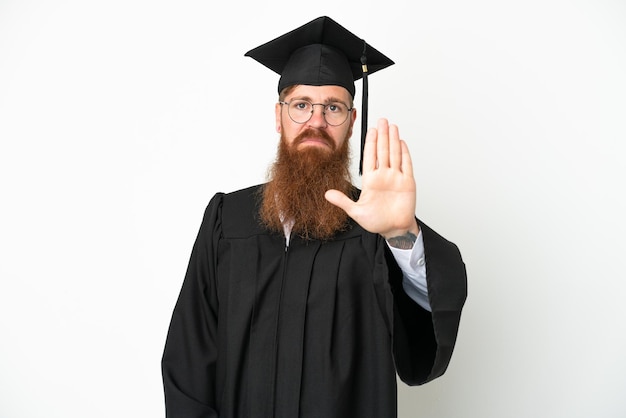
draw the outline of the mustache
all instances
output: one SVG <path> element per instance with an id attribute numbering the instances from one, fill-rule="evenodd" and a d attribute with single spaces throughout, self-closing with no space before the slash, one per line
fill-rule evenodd
<path id="1" fill-rule="evenodd" d="M 318 129 L 312 128 L 308 128 L 302 132 L 294 138 L 293 142 L 293 146 L 297 146 L 308 138 L 314 137 L 321 140 L 334 151 L 336 147 L 335 143 L 330 135 L 326 131 Z"/>

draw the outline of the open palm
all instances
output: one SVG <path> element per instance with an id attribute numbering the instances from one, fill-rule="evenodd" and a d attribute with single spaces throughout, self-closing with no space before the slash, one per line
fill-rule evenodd
<path id="1" fill-rule="evenodd" d="M 328 201 L 341 208 L 353 219 L 367 231 L 380 234 L 386 238 L 402 235 L 411 232 L 415 234 L 419 231 L 415 220 L 416 190 L 410 154 L 406 143 L 400 139 L 397 125 L 390 125 L 386 119 L 380 119 L 376 128 L 371 128 L 367 133 L 363 157 L 362 190 L 358 201 L 354 202 L 342 192 L 335 190 L 328 190 L 325 196 Z"/>

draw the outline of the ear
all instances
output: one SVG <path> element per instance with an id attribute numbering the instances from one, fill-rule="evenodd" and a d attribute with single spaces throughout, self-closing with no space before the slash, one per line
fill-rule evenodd
<path id="1" fill-rule="evenodd" d="M 282 116 L 281 114 L 282 110 L 282 106 L 280 103 L 276 103 L 275 108 L 275 116 L 276 132 L 279 133 L 281 132 L 281 128 Z"/>
<path id="2" fill-rule="evenodd" d="M 354 107 L 351 112 L 349 123 L 348 137 L 349 139 L 352 135 L 353 131 L 353 126 L 356 120 L 357 115 L 357 111 Z"/>

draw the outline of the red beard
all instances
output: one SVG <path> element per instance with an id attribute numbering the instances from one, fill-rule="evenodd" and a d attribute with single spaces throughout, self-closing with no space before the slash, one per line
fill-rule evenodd
<path id="1" fill-rule="evenodd" d="M 337 150 L 334 142 L 325 131 L 309 129 L 296 137 L 291 145 L 287 145 L 285 139 L 281 136 L 276 160 L 269 170 L 269 182 L 264 186 L 260 216 L 263 223 L 271 231 L 283 233 L 283 223 L 281 219 L 294 221 L 292 232 L 306 239 L 328 240 L 337 233 L 347 228 L 348 216 L 344 211 L 328 202 L 323 195 L 330 189 L 337 189 L 349 195 L 352 188 L 349 167 L 350 162 L 348 137 Z M 298 151 L 297 147 L 305 137 L 316 137 L 326 143 L 331 150 L 309 145 Z"/>

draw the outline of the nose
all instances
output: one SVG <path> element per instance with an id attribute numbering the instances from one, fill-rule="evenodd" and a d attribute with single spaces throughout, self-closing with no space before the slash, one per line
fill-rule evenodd
<path id="1" fill-rule="evenodd" d="M 322 104 L 313 104 L 312 115 L 308 122 L 309 126 L 317 128 L 322 128 L 327 126 L 327 121 L 326 123 L 324 112 L 326 107 Z M 319 110 L 315 110 L 319 107 Z"/>

